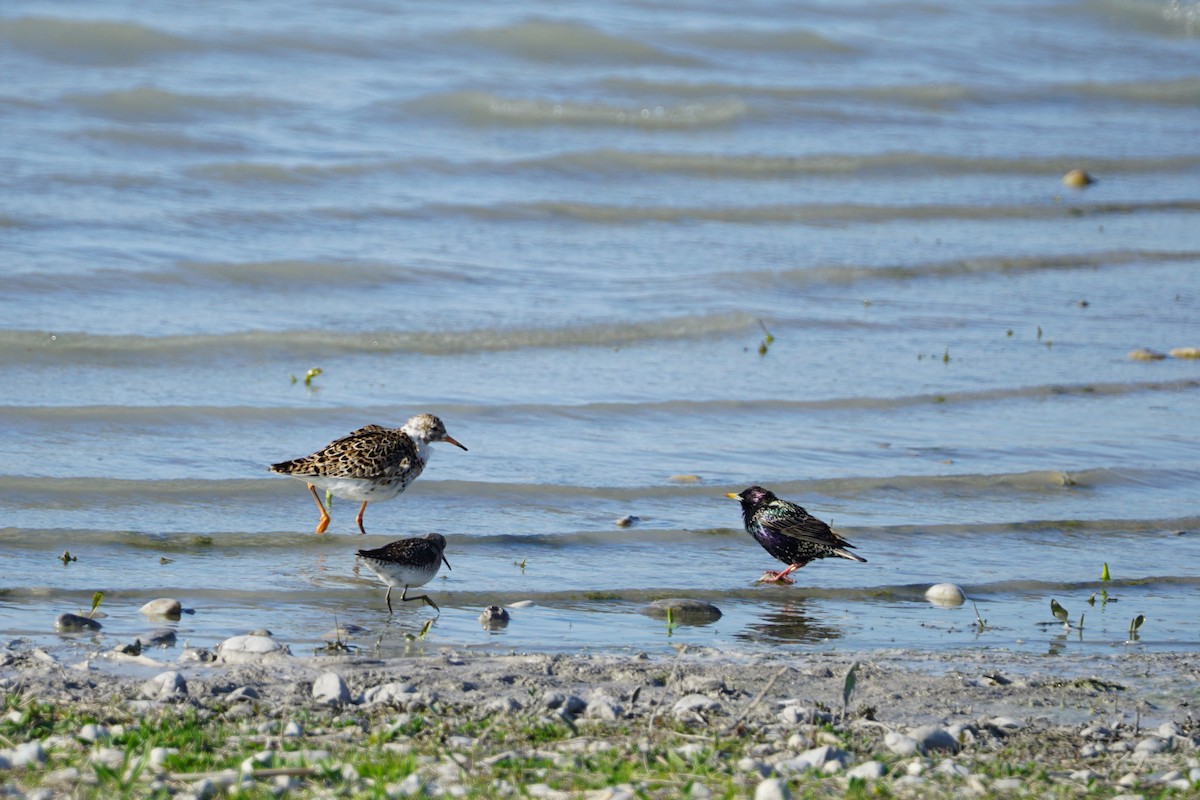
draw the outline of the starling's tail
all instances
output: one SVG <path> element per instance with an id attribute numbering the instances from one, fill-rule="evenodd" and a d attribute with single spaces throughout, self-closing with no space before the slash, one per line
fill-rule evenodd
<path id="1" fill-rule="evenodd" d="M 861 557 L 842 548 L 836 548 L 832 551 L 833 554 L 843 558 L 863 563 L 867 563 L 867 559 Z"/>

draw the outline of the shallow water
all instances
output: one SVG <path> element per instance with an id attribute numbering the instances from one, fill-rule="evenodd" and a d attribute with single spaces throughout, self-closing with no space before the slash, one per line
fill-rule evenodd
<path id="1" fill-rule="evenodd" d="M 1044 653 L 1195 649 L 1200 640 L 1192 605 L 1200 575 L 1200 360 L 1130 361 L 1131 349 L 1199 346 L 1200 5 L 1149 0 L 990 4 L 906 3 L 605 3 L 554 11 L 526 5 L 459 4 L 451 14 L 372 3 L 144 7 L 105 0 L 80 10 L 16 0 L 0 11 L 0 226 L 5 281 L 0 296 L 0 551 L 9 567 L 0 588 L 0 632 L 59 647 L 94 646 L 52 634 L 55 614 L 87 608 L 103 590 L 103 647 L 154 628 L 135 609 L 166 594 L 196 611 L 176 624 L 182 639 L 209 646 L 232 634 L 266 626 L 300 653 L 319 647 L 336 623 L 362 626 L 354 643 L 387 652 L 441 645 L 526 650 L 666 650 L 679 642 L 742 650 L 1002 648 Z M 354 503 L 335 501 L 330 537 L 311 534 L 317 515 L 303 486 L 264 471 L 366 423 L 397 425 L 419 411 L 437 412 L 470 453 L 439 446 L 427 472 L 399 499 L 367 509 L 368 537 L 354 535 Z M 869 562 L 811 563 L 791 588 L 753 583 L 774 562 L 741 530 L 739 508 L 721 494 L 761 483 L 833 523 Z M 407 603 L 388 621 L 381 585 L 355 564 L 354 550 L 433 530 L 446 534 L 452 567 L 426 587 L 443 611 L 423 640 L 410 640 L 433 611 Z M 709 599 L 725 612 L 715 624 L 673 626 L 637 611 L 665 595 Z M 926 586 L 956 581 L 974 602 L 944 610 L 923 599 Z M 523 602 L 505 631 L 485 632 L 475 618 L 484 605 Z M 1100 179 L 1082 191 L 1059 182 L 1075 166 Z M 1049 625 L 1054 597 L 1083 629 Z M 1147 616 L 1136 641 L 1126 642 L 1135 615 Z"/>

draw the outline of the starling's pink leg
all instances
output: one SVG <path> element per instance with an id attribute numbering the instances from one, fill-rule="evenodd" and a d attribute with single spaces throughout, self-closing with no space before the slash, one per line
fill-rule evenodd
<path id="1" fill-rule="evenodd" d="M 363 515 L 368 501 L 364 501 L 360 507 L 360 509 L 356 517 L 357 524 L 360 529 L 360 534 L 365 535 L 365 530 L 363 526 Z"/>
<path id="2" fill-rule="evenodd" d="M 317 493 L 315 486 L 310 483 L 306 485 L 312 494 L 317 504 L 321 514 L 321 518 L 315 532 L 319 534 L 324 534 L 329 524 L 331 519 Z"/>
<path id="3" fill-rule="evenodd" d="M 778 572 L 772 571 L 765 571 L 759 582 L 791 584 L 795 582 L 787 577 L 793 571 L 803 566 L 803 564 L 792 564 L 787 569 Z"/>

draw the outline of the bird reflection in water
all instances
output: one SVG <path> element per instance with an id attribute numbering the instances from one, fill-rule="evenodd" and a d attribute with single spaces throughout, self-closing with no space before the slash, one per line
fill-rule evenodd
<path id="1" fill-rule="evenodd" d="M 843 634 L 840 630 L 816 621 L 805 611 L 805 603 L 790 601 L 780 606 L 772 606 L 763 613 L 758 622 L 750 623 L 744 631 L 735 634 L 735 638 L 750 641 L 800 642 L 816 642 L 841 638 Z"/>

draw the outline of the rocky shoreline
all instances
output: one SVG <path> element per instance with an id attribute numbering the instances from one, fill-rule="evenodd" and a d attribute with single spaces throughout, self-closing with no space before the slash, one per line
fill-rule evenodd
<path id="1" fill-rule="evenodd" d="M 351 653 L 299 658 L 264 632 L 230 639 L 213 652 L 186 648 L 175 658 L 101 651 L 74 663 L 21 639 L 0 648 L 0 687 L 7 707 L 0 721 L 0 769 L 6 797 L 36 798 L 129 796 L 203 798 L 239 791 L 248 797 L 733 797 L 826 797 L 860 793 L 922 797 L 995 797 L 1044 796 L 1155 797 L 1200 788 L 1200 730 L 1190 708 L 1197 699 L 1200 660 L 1188 654 L 1115 653 L 1106 657 L 1039 657 L 999 652 L 738 655 L 683 647 L 674 655 L 491 655 L 450 649 L 386 661 Z"/>

